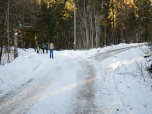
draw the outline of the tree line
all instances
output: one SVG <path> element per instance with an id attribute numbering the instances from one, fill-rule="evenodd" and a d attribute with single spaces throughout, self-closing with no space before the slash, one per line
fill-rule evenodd
<path id="1" fill-rule="evenodd" d="M 37 41 L 40 44 L 45 43 L 45 44 L 53 42 L 57 49 L 73 49 L 74 44 L 74 0 L 0 0 L 0 61 L 2 56 L 5 48 L 5 53 L 10 53 L 14 51 L 12 48 L 16 44 L 14 43 L 15 39 L 14 34 L 18 32 L 18 47 L 23 48 L 34 48 Z M 152 40 L 151 29 L 151 21 L 152 17 L 151 12 L 152 8 L 151 4 L 151 0 L 75 0 L 76 14 L 76 40 L 75 44 L 77 49 L 85 49 L 96 48 L 116 44 L 122 43 L 141 42 L 148 42 Z"/>

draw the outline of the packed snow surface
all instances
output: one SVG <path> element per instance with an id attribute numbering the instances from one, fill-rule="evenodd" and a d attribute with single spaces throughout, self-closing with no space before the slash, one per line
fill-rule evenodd
<path id="1" fill-rule="evenodd" d="M 49 56 L 49 52 L 48 54 L 39 53 L 38 55 L 33 49 L 28 49 L 25 51 L 19 48 L 19 56 L 14 60 L 10 63 L 0 66 L 0 114 L 152 114 L 152 80 L 147 72 L 144 67 L 147 62 L 143 56 L 148 47 L 144 44 L 133 44 L 122 44 L 110 46 L 102 48 L 93 49 L 89 50 L 78 50 L 76 51 L 72 50 L 54 51 L 54 57 L 52 60 Z"/>

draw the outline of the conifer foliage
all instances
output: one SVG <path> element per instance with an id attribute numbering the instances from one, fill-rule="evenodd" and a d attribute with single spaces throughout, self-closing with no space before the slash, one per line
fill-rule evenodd
<path id="1" fill-rule="evenodd" d="M 40 44 L 45 43 L 45 44 L 53 42 L 57 49 L 73 49 L 74 37 L 74 0 L 0 0 L 0 61 L 4 52 L 7 53 L 11 53 L 14 45 L 14 35 L 16 31 L 18 34 L 18 47 L 23 48 L 34 48 L 37 41 Z M 152 28 L 152 5 L 151 0 L 75 0 L 76 12 L 76 49 L 85 49 L 96 48 L 114 44 L 124 43 L 139 42 L 149 42 L 152 40 L 152 36 L 151 32 Z"/>

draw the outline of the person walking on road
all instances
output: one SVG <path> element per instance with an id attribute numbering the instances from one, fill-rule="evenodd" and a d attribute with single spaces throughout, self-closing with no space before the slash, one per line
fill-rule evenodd
<path id="1" fill-rule="evenodd" d="M 42 47 L 43 53 L 44 55 L 44 50 L 45 46 L 43 42 Z"/>
<path id="2" fill-rule="evenodd" d="M 39 53 L 39 45 L 37 43 L 37 53 Z"/>
<path id="3" fill-rule="evenodd" d="M 52 42 L 49 47 L 50 51 L 50 59 L 52 57 L 53 60 L 53 51 L 55 48 L 55 47 Z M 51 57 L 51 55 L 52 55 L 52 56 Z"/>
<path id="4" fill-rule="evenodd" d="M 49 47 L 48 49 L 48 43 L 46 46 L 46 52 L 48 55 L 48 51 Z"/>
<path id="5" fill-rule="evenodd" d="M 37 43 L 34 48 L 36 53 L 37 50 Z"/>

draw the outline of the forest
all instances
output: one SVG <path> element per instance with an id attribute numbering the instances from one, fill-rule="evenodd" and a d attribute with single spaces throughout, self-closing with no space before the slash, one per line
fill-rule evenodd
<path id="1" fill-rule="evenodd" d="M 10 57 L 9 53 L 17 51 L 16 48 L 35 48 L 36 43 L 43 44 L 54 43 L 56 50 L 65 49 L 69 50 L 74 49 L 75 44 L 75 49 L 79 49 L 88 50 L 94 48 L 102 47 L 111 45 L 115 45 L 121 43 L 133 43 L 150 42 L 152 39 L 152 33 L 151 35 L 152 25 L 151 21 L 152 17 L 152 4 L 151 0 L 0 0 L 0 61 L 1 57 L 4 53 L 8 53 L 8 58 Z M 74 25 L 74 16 L 76 20 Z M 74 40 L 74 34 L 76 35 Z M 14 57 L 18 57 L 15 54 Z M 76 30 L 74 31 L 75 26 Z"/>

